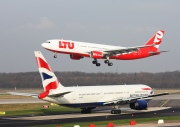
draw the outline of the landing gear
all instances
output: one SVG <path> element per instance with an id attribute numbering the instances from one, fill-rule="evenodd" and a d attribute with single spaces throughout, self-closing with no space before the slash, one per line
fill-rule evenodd
<path id="1" fill-rule="evenodd" d="M 105 64 L 109 63 L 109 60 L 105 60 L 104 62 Z"/>
<path id="2" fill-rule="evenodd" d="M 95 59 L 91 62 L 94 64 L 96 64 L 96 66 L 100 66 L 102 64 L 98 63 L 97 59 Z"/>
<path id="3" fill-rule="evenodd" d="M 111 114 L 121 114 L 121 110 L 119 109 L 112 109 L 111 112 Z"/>
<path id="4" fill-rule="evenodd" d="M 109 57 L 107 56 L 106 55 L 106 60 L 103 62 L 109 66 L 113 66 L 113 63 L 109 61 Z M 91 62 L 97 66 L 100 66 L 102 64 L 98 63 L 97 59 L 95 59 Z"/>
<path id="5" fill-rule="evenodd" d="M 108 66 L 112 66 L 113 64 L 113 63 L 109 61 L 109 56 L 106 56 L 106 60 L 103 62 L 106 64 L 108 64 Z"/>
<path id="6" fill-rule="evenodd" d="M 85 108 L 81 110 L 82 115 L 83 114 L 87 114 L 91 113 L 91 109 L 89 108 Z"/>
<path id="7" fill-rule="evenodd" d="M 96 63 L 96 66 L 100 66 L 101 64 L 100 63 Z"/>
<path id="8" fill-rule="evenodd" d="M 112 66 L 113 64 L 114 63 L 110 62 L 109 61 L 108 66 Z"/>
<path id="9" fill-rule="evenodd" d="M 120 111 L 119 105 L 116 105 L 112 108 L 111 113 L 112 114 L 121 114 L 121 109 Z"/>
<path id="10" fill-rule="evenodd" d="M 54 58 L 57 58 L 57 55 L 55 51 L 54 56 Z"/>

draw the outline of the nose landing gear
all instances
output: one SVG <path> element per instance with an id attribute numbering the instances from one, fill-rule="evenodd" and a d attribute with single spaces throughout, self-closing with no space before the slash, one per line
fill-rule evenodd
<path id="1" fill-rule="evenodd" d="M 58 53 L 54 52 L 54 58 L 57 58 L 57 54 Z"/>

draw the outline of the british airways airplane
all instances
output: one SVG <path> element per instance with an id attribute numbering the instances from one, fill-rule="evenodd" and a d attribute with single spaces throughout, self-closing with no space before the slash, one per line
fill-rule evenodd
<path id="1" fill-rule="evenodd" d="M 51 69 L 47 62 L 43 56 L 40 51 L 35 51 L 35 55 L 40 74 L 41 76 L 43 88 L 44 88 L 44 92 L 43 92 L 39 94 L 25 93 L 9 92 L 10 94 L 37 97 L 42 100 L 49 101 L 47 102 L 55 103 L 59 105 L 76 108 L 80 108 L 82 109 L 81 113 L 91 113 L 91 110 L 97 107 L 106 106 L 111 106 L 113 107 L 111 111 L 112 114 L 120 114 L 121 112 L 119 106 L 125 104 L 129 104 L 130 108 L 136 110 L 143 110 L 147 109 L 148 105 L 148 101 L 152 99 L 152 97 L 164 95 L 165 95 L 169 94 L 167 93 L 154 94 L 152 88 L 146 85 L 141 84 L 125 85 L 117 85 L 95 86 L 88 86 L 68 87 L 64 87 L 57 78 L 56 76 Z"/>
<path id="2" fill-rule="evenodd" d="M 106 64 L 109 66 L 112 66 L 113 64 L 114 63 L 110 62 L 110 59 L 123 60 L 131 60 L 144 58 L 156 55 L 158 55 L 163 52 L 167 52 L 165 51 L 158 51 L 158 49 L 162 41 L 162 39 L 164 32 L 165 31 L 161 30 L 155 33 L 150 40 L 146 42 L 144 46 L 126 47 L 116 46 L 100 44 L 91 43 L 75 41 L 58 39 L 50 40 L 48 40 L 44 43 L 42 43 L 42 47 L 43 47 L 48 50 L 54 52 L 54 58 L 57 58 L 57 53 L 69 54 L 71 59 L 76 60 L 80 60 L 80 59 L 85 57 L 89 57 L 95 59 L 91 62 L 97 66 L 100 66 L 100 62 L 99 64 L 97 60 L 100 59 L 105 59 L 104 62 Z"/>

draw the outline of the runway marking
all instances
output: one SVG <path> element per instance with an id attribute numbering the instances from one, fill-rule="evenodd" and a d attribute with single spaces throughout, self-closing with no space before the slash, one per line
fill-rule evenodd
<path id="1" fill-rule="evenodd" d="M 165 103 L 160 106 L 161 107 L 162 107 L 171 99 L 168 99 L 168 100 L 164 102 Z"/>

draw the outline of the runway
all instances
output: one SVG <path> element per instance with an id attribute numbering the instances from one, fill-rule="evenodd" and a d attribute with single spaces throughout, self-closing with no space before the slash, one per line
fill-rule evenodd
<path id="1" fill-rule="evenodd" d="M 148 106 L 148 110 L 136 111 L 138 110 L 132 110 L 126 107 L 130 107 L 128 106 L 124 107 L 124 105 L 121 109 L 123 114 L 117 115 L 112 115 L 109 110 L 99 110 L 102 108 L 99 108 L 94 111 L 90 114 L 81 114 L 78 112 L 71 114 L 52 114 L 40 116 L 35 115 L 12 117 L 0 116 L 0 127 L 6 127 L 10 126 L 17 127 L 36 126 L 53 124 L 57 124 L 61 125 L 67 123 L 92 122 L 99 121 L 105 121 L 109 122 L 112 120 L 117 120 L 143 118 L 155 117 L 168 116 L 180 116 L 180 94 L 169 94 L 171 95 L 162 96 L 154 98 L 149 102 Z M 9 104 L 24 103 L 47 103 L 44 101 L 40 100 L 36 98 L 28 98 L 24 99 L 2 99 L 0 100 L 0 104 Z M 180 122 L 179 120 L 179 124 L 180 126 Z"/>
<path id="2" fill-rule="evenodd" d="M 180 116 L 180 108 L 169 108 L 167 107 L 161 108 L 157 107 L 159 108 L 152 108 L 146 111 L 134 112 L 133 111 L 133 110 L 122 109 L 122 114 L 118 115 L 113 115 L 108 112 L 110 111 L 98 111 L 94 112 L 91 114 L 82 114 L 78 113 L 72 114 L 51 115 L 45 116 L 29 116 L 11 117 L 1 117 L 0 120 L 0 127 L 6 127 L 10 126 L 17 127 L 36 126 L 52 124 L 57 124 L 61 125 L 67 123 L 89 122 L 101 121 L 105 121 L 109 122 L 112 120 L 132 119 L 141 118 L 157 117 L 166 116 Z"/>

